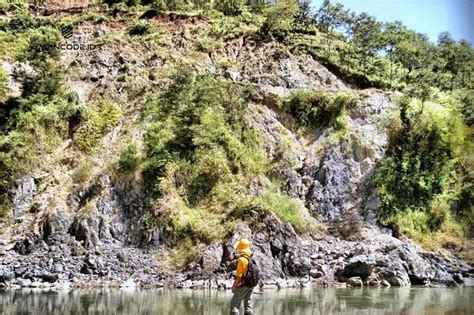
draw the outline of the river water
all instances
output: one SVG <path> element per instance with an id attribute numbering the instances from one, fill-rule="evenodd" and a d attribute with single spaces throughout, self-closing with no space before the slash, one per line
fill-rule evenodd
<path id="1" fill-rule="evenodd" d="M 268 290 L 254 296 L 254 310 L 256 315 L 270 315 L 287 314 L 291 315 L 340 314 L 412 314 L 416 315 L 425 314 L 429 315 L 444 314 L 474 314 L 474 287 L 446 288 L 432 288 L 412 287 L 410 288 L 377 288 L 349 289 L 298 289 Z M 0 314 L 62 314 L 148 314 L 171 315 L 193 315 L 197 314 L 216 315 L 229 313 L 228 304 L 231 297 L 231 292 L 215 291 L 168 290 L 92 290 L 50 291 L 31 289 L 32 290 L 0 291 Z"/>

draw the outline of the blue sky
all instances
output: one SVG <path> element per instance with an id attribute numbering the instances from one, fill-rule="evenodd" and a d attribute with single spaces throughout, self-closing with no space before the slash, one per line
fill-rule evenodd
<path id="1" fill-rule="evenodd" d="M 404 25 L 421 33 L 427 34 L 432 41 L 436 41 L 439 33 L 445 31 L 449 31 L 456 40 L 463 38 L 469 41 L 472 45 L 474 42 L 474 0 L 332 0 L 332 2 L 338 2 L 358 13 L 365 11 L 376 18 L 381 21 L 391 21 L 400 20 Z M 312 4 L 316 9 L 322 2 L 322 0 L 312 0 Z"/>

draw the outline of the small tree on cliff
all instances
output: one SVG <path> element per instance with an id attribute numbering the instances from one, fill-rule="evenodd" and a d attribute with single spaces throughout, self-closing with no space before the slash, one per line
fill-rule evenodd
<path id="1" fill-rule="evenodd" d="M 295 18 L 297 14 L 299 9 L 299 5 L 297 0 L 278 0 L 275 5 L 269 6 L 265 8 L 263 12 L 265 19 L 262 29 L 263 34 L 267 35 L 276 30 L 285 28 L 286 29 L 290 28 L 291 25 Z"/>

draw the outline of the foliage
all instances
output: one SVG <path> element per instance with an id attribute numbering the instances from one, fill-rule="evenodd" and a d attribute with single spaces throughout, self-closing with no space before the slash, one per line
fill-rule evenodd
<path id="1" fill-rule="evenodd" d="M 303 221 L 298 219 L 297 207 L 287 196 L 277 190 L 274 185 L 270 185 L 268 193 L 253 197 L 249 192 L 250 184 L 265 175 L 269 170 L 269 164 L 260 145 L 256 130 L 247 123 L 247 91 L 228 82 L 217 79 L 207 74 L 198 74 L 186 69 L 182 69 L 174 75 L 173 82 L 159 97 L 149 101 L 148 106 L 152 111 L 153 122 L 148 128 L 146 143 L 146 167 L 144 177 L 156 197 L 155 208 L 157 214 L 175 236 L 182 238 L 190 237 L 206 242 L 222 238 L 236 221 L 246 219 L 239 214 L 238 209 L 247 209 L 258 206 L 262 213 L 274 213 L 284 220 L 294 223 L 299 227 L 304 227 Z"/>
<path id="2" fill-rule="evenodd" d="M 121 109 L 117 106 L 107 101 L 101 101 L 86 107 L 84 117 L 85 115 L 85 120 L 82 125 L 78 128 L 74 138 L 75 143 L 82 151 L 89 152 L 95 149 L 99 143 L 101 139 L 111 127 L 117 126 L 122 115 Z"/>
<path id="3" fill-rule="evenodd" d="M 32 67 L 28 70 L 24 68 L 16 69 L 12 75 L 21 83 L 21 97 L 4 99 L 0 105 L 2 109 L 0 131 L 0 194 L 4 199 L 15 178 L 35 167 L 41 166 L 43 156 L 50 153 L 64 138 L 68 133 L 68 120 L 75 113 L 77 104 L 65 88 L 63 82 L 63 72 L 55 63 L 59 57 L 59 52 L 52 48 L 58 39 L 58 32 L 54 28 L 43 26 L 36 29 L 31 29 L 27 26 L 25 35 L 19 32 L 18 36 L 26 40 L 15 57 L 18 61 L 27 63 Z M 30 18 L 17 18 L 25 25 Z"/>
<path id="4" fill-rule="evenodd" d="M 472 186 L 472 178 L 467 177 L 473 161 L 468 158 L 472 149 L 472 141 L 468 139 L 470 131 L 465 124 L 462 115 L 453 104 L 454 100 L 450 99 L 451 103 L 439 104 L 413 101 L 401 105 L 407 107 L 407 118 L 401 118 L 404 123 L 402 132 L 392 134 L 397 138 L 392 139 L 392 148 L 386 158 L 382 162 L 376 176 L 376 183 L 378 191 L 382 199 L 382 211 L 378 214 L 384 222 L 394 224 L 412 236 L 420 239 L 435 232 L 446 233 L 453 237 L 459 237 L 466 234 L 468 228 L 472 229 L 472 213 L 473 205 L 471 196 L 463 196 Z"/>
<path id="5" fill-rule="evenodd" d="M 343 92 L 334 93 L 328 92 L 315 92 L 303 90 L 295 91 L 289 101 L 284 104 L 284 109 L 294 117 L 301 126 L 317 128 L 332 126 L 338 129 L 344 127 L 344 122 L 342 118 L 339 118 L 345 109 L 347 109 L 354 105 L 357 99 L 355 94 Z"/>
<path id="6" fill-rule="evenodd" d="M 8 77 L 7 72 L 2 69 L 4 68 L 0 68 L 0 102 L 2 102 L 6 101 L 9 90 L 8 83 Z"/>
<path id="7" fill-rule="evenodd" d="M 141 36 L 146 34 L 150 31 L 151 25 L 147 20 L 145 20 L 141 19 L 133 24 L 128 30 L 128 34 L 132 36 Z"/>
<path id="8" fill-rule="evenodd" d="M 121 173 L 127 173 L 134 172 L 138 167 L 140 165 L 141 159 L 138 153 L 138 149 L 137 144 L 136 142 L 132 142 L 124 148 L 125 149 L 121 152 L 117 165 L 117 170 Z"/>
<path id="9" fill-rule="evenodd" d="M 265 17 L 265 21 L 262 27 L 263 34 L 267 34 L 278 29 L 289 29 L 299 9 L 298 1 L 294 0 L 277 0 L 275 5 L 270 6 L 266 7 L 263 11 L 263 16 Z"/>

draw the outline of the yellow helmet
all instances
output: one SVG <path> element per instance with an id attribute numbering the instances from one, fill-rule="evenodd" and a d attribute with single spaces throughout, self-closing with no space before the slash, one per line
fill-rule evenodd
<path id="1" fill-rule="evenodd" d="M 241 239 L 235 243 L 234 246 L 235 249 L 241 251 L 249 249 L 249 248 L 251 244 L 249 240 L 247 239 Z"/>

